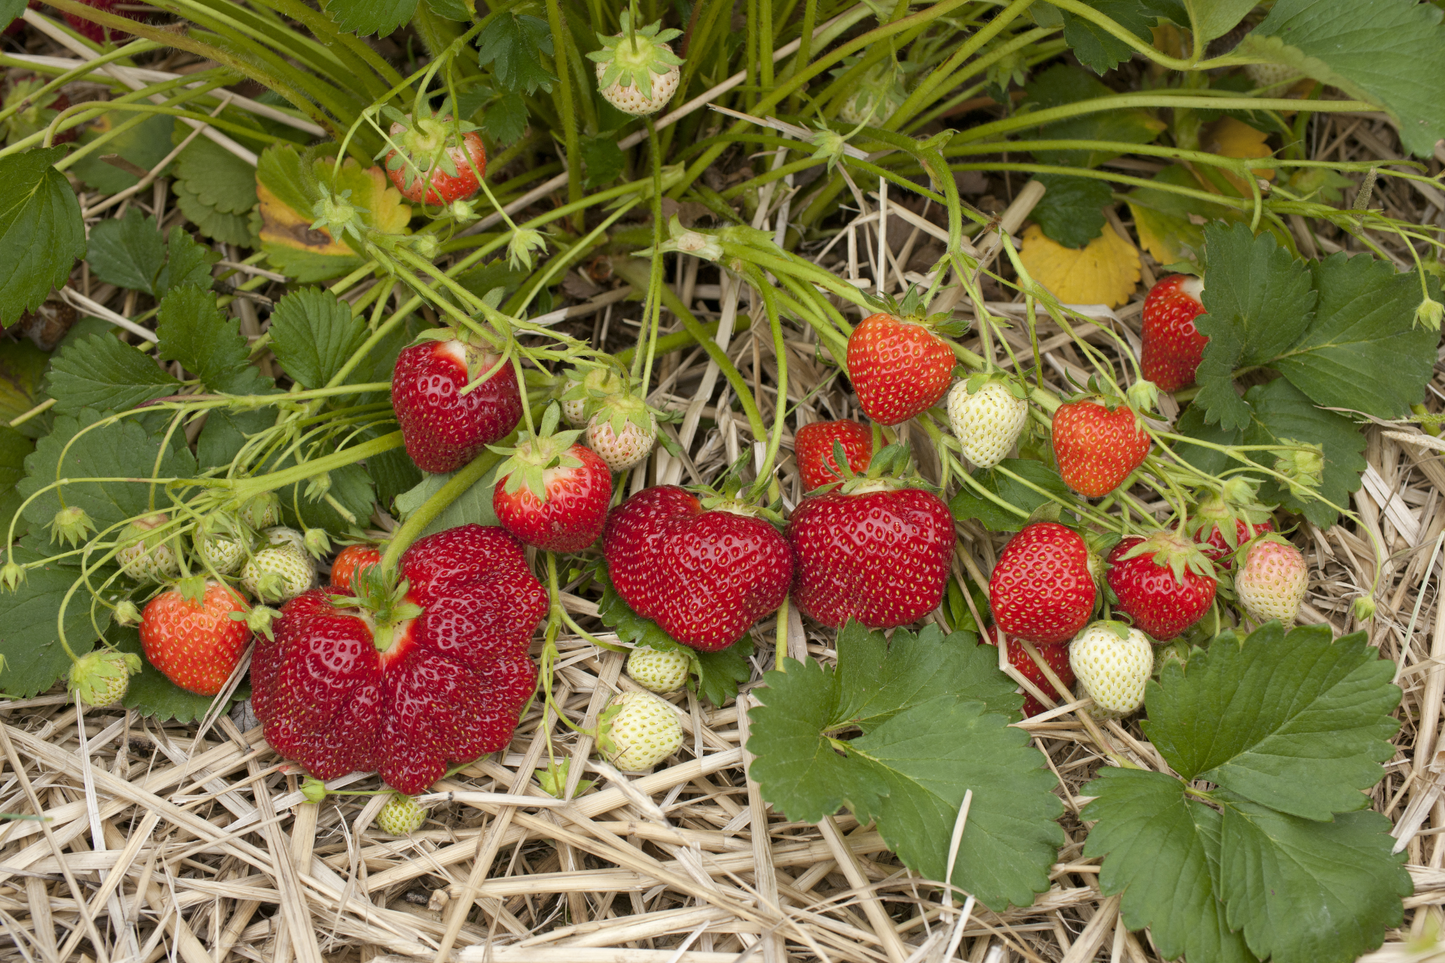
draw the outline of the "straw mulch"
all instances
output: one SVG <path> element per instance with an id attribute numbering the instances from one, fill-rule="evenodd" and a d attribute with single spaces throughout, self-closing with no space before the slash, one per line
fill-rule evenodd
<path id="1" fill-rule="evenodd" d="M 1158 959 L 1146 936 L 1123 928 L 1116 899 L 1100 896 L 1097 861 L 1083 859 L 1079 787 L 1115 752 L 1151 769 L 1163 764 L 1135 724 L 1087 725 L 1075 702 L 1025 726 L 1057 775 L 1067 837 L 1046 892 L 1030 907 L 995 913 L 976 906 L 968 917 L 896 861 L 874 830 L 843 814 L 821 825 L 791 823 L 768 808 L 748 774 L 746 696 L 720 709 L 680 694 L 689 737 L 681 753 L 649 775 L 622 775 L 591 759 L 592 743 L 533 706 L 506 755 L 482 760 L 436 785 L 427 824 L 409 838 L 386 837 L 372 825 L 384 795 L 332 795 L 318 806 L 302 801 L 299 773 L 271 752 L 256 729 L 225 715 L 205 728 L 95 710 L 83 714 L 60 693 L 0 704 L 0 812 L 35 817 L 0 822 L 0 961 L 117 960 L 258 961 L 493 960 L 499 963 L 698 963 L 803 961 L 1145 961 Z M 1353 506 L 1358 518 L 1322 532 L 1305 525 L 1294 538 L 1310 559 L 1313 582 L 1301 621 L 1364 630 L 1399 668 L 1401 730 L 1373 805 L 1393 821 L 1416 885 L 1403 925 L 1370 960 L 1425 959 L 1440 927 L 1445 884 L 1445 755 L 1435 755 L 1445 683 L 1445 596 L 1440 590 L 1445 445 L 1409 425 L 1371 428 L 1367 474 Z M 699 350 L 684 350 L 663 363 L 654 402 L 690 416 L 673 428 L 689 455 L 679 462 L 660 453 L 631 484 L 713 479 L 753 443 L 744 421 L 729 409 L 726 384 Z M 589 728 L 612 693 L 632 688 L 619 655 L 564 637 L 555 699 L 576 725 Z M 1396 157 L 1393 130 L 1380 117 L 1331 115 L 1311 128 L 1317 160 Z M 884 234 L 898 273 L 928 265 L 938 253 L 938 215 L 895 194 Z M 632 338 L 640 308 L 578 274 L 570 322 L 582 336 Z M 795 330 L 788 343 L 795 404 L 816 417 L 848 414 L 848 399 L 818 364 L 809 335 Z M 706 318 L 750 313 L 748 293 L 687 258 L 673 287 Z M 876 198 L 859 191 L 848 241 L 821 255 L 821 262 L 844 276 L 871 277 L 877 242 Z M 732 335 L 726 349 L 753 384 L 766 416 L 774 407 L 772 340 L 764 321 Z M 753 685 L 772 664 L 779 637 L 794 657 L 831 658 L 829 635 L 806 630 L 794 613 L 791 625 L 759 624 Z M 1038 195 L 1000 178 L 976 188 L 970 198 L 1016 233 Z M 1438 193 L 1385 181 L 1375 195 L 1394 215 L 1440 224 L 1445 201 Z M 549 763 L 546 732 L 558 757 L 571 760 L 571 790 L 584 778 L 596 784 L 565 804 L 540 792 L 532 774 Z M 987 573 L 1004 539 L 968 523 L 959 527 L 959 572 Z M 1083 363 L 1066 339 L 1043 323 L 1046 371 L 1078 373 Z M 1379 563 L 1378 615 L 1364 627 L 1352 623 L 1351 602 L 1375 584 Z M 1095 321 L 1137 336 L 1139 300 Z M 568 605 L 606 640 L 590 600 L 569 595 Z M 332 789 L 377 789 L 376 777 L 353 775 Z M 782 188 L 762 207 L 757 226 L 788 201 Z M 1445 379 L 1436 375 L 1429 406 L 1441 409 Z M 785 494 L 798 498 L 790 464 L 784 464 Z M 1376 239 L 1407 262 L 1391 236 Z M 1377 562 L 1370 536 L 1390 554 Z"/>

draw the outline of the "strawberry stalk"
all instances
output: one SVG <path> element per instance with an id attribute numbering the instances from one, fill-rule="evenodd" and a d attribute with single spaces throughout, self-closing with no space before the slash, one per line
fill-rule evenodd
<path id="1" fill-rule="evenodd" d="M 430 523 L 458 498 L 475 484 L 489 471 L 503 460 L 503 456 L 487 449 L 460 470 L 410 515 L 393 533 L 380 564 L 381 571 L 387 579 L 393 578 L 399 558 L 421 535 Z M 503 448 L 515 442 L 515 432 L 498 445 Z M 400 431 L 395 436 L 400 439 Z"/>

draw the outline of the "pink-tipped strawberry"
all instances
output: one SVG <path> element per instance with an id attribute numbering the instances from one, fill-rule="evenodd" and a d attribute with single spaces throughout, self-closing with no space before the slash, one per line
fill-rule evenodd
<path id="1" fill-rule="evenodd" d="M 1088 550 L 1081 536 L 1065 526 L 1050 522 L 1038 522 L 1026 526 L 1010 540 L 1001 553 L 989 580 L 989 600 L 995 623 L 1008 634 L 1039 644 L 1061 643 L 1071 639 L 1087 622 L 1093 610 L 1097 594 Z"/>
<path id="2" fill-rule="evenodd" d="M 1126 406 L 1110 408 L 1096 399 L 1085 399 L 1060 405 L 1053 416 L 1052 435 L 1053 450 L 1060 475 L 1069 488 L 1088 498 L 1102 497 L 1118 488 L 1148 455 L 1152 443 L 1133 410 Z"/>
<path id="3" fill-rule="evenodd" d="M 1170 275 L 1157 282 L 1146 295 L 1142 315 L 1142 345 L 1141 368 L 1144 377 L 1157 385 L 1160 390 L 1172 392 L 1193 383 L 1207 339 L 1196 330 L 1195 318 L 1205 311 L 1202 302 L 1203 282 L 1201 278 L 1184 275 Z"/>
<path id="4" fill-rule="evenodd" d="M 1193 542 L 1171 531 L 1158 531 L 1147 537 L 1131 536 L 1122 539 L 1109 554 L 1107 582 L 1117 599 L 1116 611 L 1129 617 L 1134 625 L 1158 642 L 1173 639 L 1203 617 L 1214 599 L 1217 585 L 1212 565 Z"/>
<path id="5" fill-rule="evenodd" d="M 426 332 L 419 341 L 400 352 L 392 378 L 392 400 L 408 454 L 422 471 L 445 474 L 463 467 L 490 445 L 510 433 L 521 418 L 522 400 L 513 364 L 471 342 L 453 329 L 442 328 Z"/>
<path id="6" fill-rule="evenodd" d="M 1287 628 L 1293 624 L 1308 587 L 1309 580 L 1306 562 L 1300 550 L 1277 535 L 1267 535 L 1245 548 L 1244 561 L 1234 579 L 1235 592 L 1251 621 L 1262 623 L 1277 619 Z"/>
<path id="7" fill-rule="evenodd" d="M 814 422 L 798 428 L 794 443 L 794 452 L 804 493 L 826 485 L 838 483 L 846 479 L 836 460 L 834 448 L 835 443 L 843 447 L 845 462 L 851 471 L 860 473 L 866 470 L 872 454 L 872 436 L 869 428 L 855 421 L 845 420 Z"/>
<path id="8" fill-rule="evenodd" d="M 886 426 L 897 425 L 931 408 L 941 400 L 949 389 L 955 359 L 949 343 L 934 332 L 935 322 L 900 308 L 901 315 L 881 311 L 865 318 L 853 331 L 848 340 L 847 363 L 849 376 L 863 411 L 874 421 Z"/>
<path id="9" fill-rule="evenodd" d="M 389 130 L 391 139 L 398 147 L 385 150 L 385 168 L 394 185 L 409 200 L 442 207 L 476 194 L 486 169 L 486 152 L 476 126 L 447 117 L 418 116 L 413 118 L 401 116 L 394 121 Z"/>
<path id="10" fill-rule="evenodd" d="M 629 393 L 621 393 L 598 401 L 589 419 L 585 435 L 587 444 L 606 464 L 612 473 L 630 470 L 648 456 L 656 440 L 658 430 L 656 416 L 641 398 Z"/>
<path id="11" fill-rule="evenodd" d="M 622 112 L 638 116 L 654 113 L 666 105 L 678 86 L 682 61 L 673 53 L 669 42 L 681 36 L 681 31 L 674 29 L 661 30 L 661 21 L 633 30 L 629 11 L 621 14 L 621 32 L 614 36 L 598 35 L 602 48 L 586 55 L 595 62 L 600 91 L 606 100 Z"/>
<path id="12" fill-rule="evenodd" d="M 574 441 L 582 432 L 574 431 L 555 433 L 558 408 L 550 407 L 537 436 L 524 435 L 508 459 L 498 468 L 492 507 L 503 527 L 521 541 L 552 552 L 577 552 L 592 544 L 602 533 L 612 492 L 610 471 L 599 455 Z"/>

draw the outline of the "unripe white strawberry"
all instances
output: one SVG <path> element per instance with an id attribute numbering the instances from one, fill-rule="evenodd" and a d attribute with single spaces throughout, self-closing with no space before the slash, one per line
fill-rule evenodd
<path id="1" fill-rule="evenodd" d="M 288 546 L 303 554 L 308 554 L 304 534 L 292 528 L 281 526 L 273 526 L 265 529 L 262 533 L 266 540 L 266 544 L 273 547 Z"/>
<path id="2" fill-rule="evenodd" d="M 67 687 L 87 705 L 96 708 L 106 708 L 119 702 L 128 689 L 129 676 L 141 672 L 142 664 L 139 656 L 101 647 L 81 657 L 73 665 L 68 676 Z"/>
<path id="3" fill-rule="evenodd" d="M 608 466 L 613 473 L 626 471 L 641 462 L 652 450 L 658 431 L 656 417 L 642 401 L 632 396 L 618 396 L 602 403 L 590 419 L 586 431 L 586 443 Z"/>
<path id="4" fill-rule="evenodd" d="M 565 382 L 560 398 L 562 419 L 573 428 L 584 428 L 587 424 L 592 411 L 602 397 L 620 392 L 624 386 L 620 377 L 612 370 L 605 368 L 591 368 L 581 375 L 581 381 L 569 376 Z M 582 374 L 575 369 L 568 374 Z"/>
<path id="5" fill-rule="evenodd" d="M 240 580 L 243 588 L 255 598 L 270 603 L 280 603 L 295 597 L 309 590 L 315 584 L 316 574 L 314 563 L 304 550 L 289 544 L 268 546 L 256 552 L 243 566 Z"/>
<path id="6" fill-rule="evenodd" d="M 628 675 L 642 687 L 656 693 L 668 693 L 678 690 L 687 682 L 691 669 L 691 659 L 683 652 L 675 650 L 662 651 L 644 647 L 634 648 L 627 660 L 626 670 Z"/>
<path id="7" fill-rule="evenodd" d="M 420 828 L 426 818 L 427 810 L 412 797 L 399 793 L 393 792 L 390 798 L 378 813 L 376 819 L 376 824 L 381 831 L 390 835 L 399 836 L 408 835 Z"/>
<path id="8" fill-rule="evenodd" d="M 1301 76 L 1301 72 L 1298 68 L 1284 64 L 1276 63 L 1257 63 L 1244 66 L 1244 71 L 1247 77 L 1253 82 L 1256 87 L 1271 87 Z"/>
<path id="9" fill-rule="evenodd" d="M 625 692 L 614 697 L 599 718 L 597 742 L 598 748 L 607 761 L 623 771 L 637 771 L 649 769 L 678 750 L 684 741 L 684 733 L 673 706 L 657 696 L 646 692 Z"/>
<path id="10" fill-rule="evenodd" d="M 238 569 L 246 553 L 246 540 L 238 534 L 238 525 L 224 514 L 218 513 L 207 517 L 196 529 L 193 538 L 194 551 L 204 565 L 219 575 L 230 575 Z"/>
<path id="11" fill-rule="evenodd" d="M 950 391 L 947 400 L 947 409 L 952 431 L 961 443 L 963 455 L 977 468 L 991 468 L 999 463 L 1013 447 L 1027 419 L 1028 407 L 1025 399 L 1016 397 L 1004 383 L 992 379 L 970 391 L 972 379 L 956 382 Z"/>
<path id="12" fill-rule="evenodd" d="M 276 493 L 268 492 L 253 497 L 240 507 L 238 516 L 243 523 L 254 529 L 260 530 L 278 525 L 282 517 L 281 503 Z"/>
<path id="13" fill-rule="evenodd" d="M 664 107 L 678 86 L 682 61 L 674 54 L 668 42 L 680 36 L 682 31 L 674 29 L 660 30 L 661 21 L 630 31 L 630 12 L 621 14 L 621 32 L 613 37 L 598 35 L 603 48 L 586 56 L 594 60 L 601 93 L 616 108 L 626 113 L 639 116 L 653 113 Z"/>
<path id="14" fill-rule="evenodd" d="M 168 515 L 162 512 L 142 517 L 126 525 L 120 532 L 119 541 L 122 546 L 115 557 L 124 574 L 138 582 L 159 582 L 175 578 L 180 572 L 178 554 L 170 540 L 175 535 L 160 531 L 169 521 Z"/>
<path id="15" fill-rule="evenodd" d="M 1265 539 L 1257 542 L 1246 550 L 1243 564 L 1235 578 L 1235 591 L 1249 618 L 1257 624 L 1277 619 L 1287 628 L 1293 624 L 1308 587 L 1308 573 L 1303 554 L 1291 544 L 1273 539 Z"/>
<path id="16" fill-rule="evenodd" d="M 1143 704 L 1146 684 L 1153 669 L 1153 651 L 1148 637 L 1141 631 L 1118 622 L 1098 621 L 1087 625 L 1071 642 L 1069 648 L 1070 665 L 1084 691 L 1093 701 L 1100 714 L 1112 717 L 1126 716 L 1138 710 Z"/>

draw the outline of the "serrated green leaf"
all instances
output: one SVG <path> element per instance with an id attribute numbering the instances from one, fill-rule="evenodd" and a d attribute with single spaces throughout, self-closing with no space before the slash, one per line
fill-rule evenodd
<path id="1" fill-rule="evenodd" d="M 1061 10 L 1065 40 L 1079 61 L 1101 75 L 1134 55 L 1134 49 L 1101 26 L 1077 14 Z M 1183 0 L 1090 0 L 1089 5 L 1147 43 L 1152 42 L 1152 28 L 1161 20 L 1170 20 L 1188 27 L 1189 21 Z"/>
<path id="2" fill-rule="evenodd" d="M 24 312 L 36 309 L 53 289 L 64 285 L 76 260 L 86 254 L 86 236 L 78 201 L 65 176 L 53 167 L 67 153 L 64 147 L 31 150 L 0 158 L 0 326 L 11 326 Z"/>
<path id="3" fill-rule="evenodd" d="M 1250 800 L 1308 819 L 1327 820 L 1335 813 L 1364 808 L 1370 801 L 1364 793 L 1384 776 L 1380 764 L 1395 752 L 1390 740 L 1400 724 L 1390 716 L 1400 700 L 1400 689 L 1391 683 L 1394 667 L 1358 633 L 1332 641 L 1329 626 L 1314 626 L 1286 631 L 1273 622 L 1238 640 L 1229 632 L 1191 655 L 1186 669 L 1176 662 L 1166 663 L 1160 682 L 1150 682 L 1146 698 L 1150 716 L 1143 728 L 1170 766 L 1186 779 L 1212 782 Z"/>
<path id="4" fill-rule="evenodd" d="M 195 694 L 179 688 L 145 659 L 137 628 L 113 625 L 106 634 L 111 644 L 120 651 L 142 656 L 142 671 L 131 677 L 122 704 L 125 708 L 134 710 L 141 715 L 153 717 L 159 721 L 172 721 L 184 724 L 203 717 L 210 710 L 215 698 Z M 249 681 L 243 680 L 226 704 L 227 708 L 250 695 Z"/>
<path id="5" fill-rule="evenodd" d="M 600 136 L 595 138 L 587 137 L 582 139 L 581 149 L 585 170 L 585 184 L 589 187 L 598 187 L 610 184 L 622 173 L 624 166 L 624 157 L 615 136 Z"/>
<path id="6" fill-rule="evenodd" d="M 312 287 L 292 292 L 280 300 L 272 315 L 270 331 L 272 348 L 286 373 L 304 388 L 324 387 L 366 339 L 368 332 L 364 319 L 354 317 L 352 308 L 329 292 Z"/>
<path id="7" fill-rule="evenodd" d="M 197 137 L 176 157 L 174 169 L 175 182 L 179 182 L 203 205 L 221 213 L 236 215 L 247 213 L 257 204 L 256 168 L 231 152 L 205 137 Z M 189 131 L 189 127 L 176 130 L 177 138 Z"/>
<path id="8" fill-rule="evenodd" d="M 108 140 L 101 150 L 82 156 L 68 170 L 91 188 L 105 194 L 117 193 L 138 184 L 140 178 L 100 159 L 104 155 L 116 154 L 140 168 L 151 171 L 172 151 L 172 132 L 176 118 L 163 114 L 152 114 Z M 81 134 L 81 144 L 88 144 L 98 136 L 135 118 L 135 113 L 115 111 L 103 115 Z"/>
<path id="9" fill-rule="evenodd" d="M 0 534 L 0 539 L 8 537 L 12 520 L 21 504 L 22 498 L 18 491 L 18 483 L 24 474 L 24 460 L 34 449 L 34 441 L 8 425 L 0 425 Z M 14 533 L 17 540 L 29 527 L 22 517 L 16 523 Z"/>
<path id="10" fill-rule="evenodd" d="M 1325 462 L 1322 482 L 1318 494 L 1329 502 L 1342 507 L 1348 504 L 1350 494 L 1359 489 L 1366 462 L 1362 454 L 1365 444 L 1364 436 L 1347 417 L 1315 406 L 1305 395 L 1282 377 L 1266 385 L 1249 388 L 1244 399 L 1250 411 L 1250 420 L 1244 432 L 1244 442 L 1249 445 L 1282 445 L 1288 440 L 1320 445 L 1324 451 Z M 1322 529 L 1330 527 L 1338 518 L 1338 511 L 1319 499 L 1301 497 L 1273 480 L 1267 480 L 1260 489 L 1260 498 L 1267 503 L 1280 503 L 1289 510 L 1302 513 Z M 1255 452 L 1256 460 L 1268 466 L 1272 463 L 1267 452 Z"/>
<path id="11" fill-rule="evenodd" d="M 1082 139 L 1120 142 L 1124 144 L 1142 144 L 1152 142 L 1166 126 L 1147 111 L 1136 109 L 1115 109 L 1092 113 L 1043 125 L 1032 137 L 1040 139 Z M 1099 79 L 1076 67 L 1059 64 L 1042 73 L 1027 86 L 1027 95 L 1021 107 L 1039 109 L 1065 105 L 1096 98 L 1113 96 L 1115 92 L 1103 84 Z M 1070 166 L 1095 167 L 1117 156 L 1120 152 L 1075 150 L 1071 151 L 1050 151 L 1033 151 L 1040 163 Z"/>
<path id="12" fill-rule="evenodd" d="M 1445 72 L 1428 67 L 1445 61 L 1445 29 L 1440 8 L 1407 0 L 1356 0 L 1346 4 L 1331 0 L 1278 0 L 1266 18 L 1244 38 L 1235 53 L 1298 67 L 1302 72 L 1359 99 L 1378 104 L 1396 120 L 1402 143 L 1411 154 L 1426 158 L 1445 135 Z"/>
<path id="13" fill-rule="evenodd" d="M 155 295 L 155 280 L 166 260 L 165 239 L 152 217 L 145 216 L 139 208 L 131 207 L 123 218 L 100 221 L 91 228 L 87 256 L 93 274 L 104 282 L 123 288 Z"/>
<path id="14" fill-rule="evenodd" d="M 1414 312 L 1422 297 L 1419 275 L 1412 273 L 1397 273 L 1391 264 L 1364 254 L 1351 257 L 1341 252 L 1311 265 L 1318 300 L 1313 321 L 1298 341 L 1269 363 L 1320 406 L 1354 409 L 1385 419 L 1405 416 L 1411 404 L 1421 400 L 1434 366 L 1438 332 L 1414 323 Z"/>
<path id="15" fill-rule="evenodd" d="M 1130 769 L 1105 768 L 1081 791 L 1096 798 L 1083 809 L 1082 818 L 1097 821 L 1087 838 L 1084 854 L 1087 858 L 1105 857 L 1099 879 L 1100 891 L 1107 895 L 1123 894 L 1119 910 L 1125 923 L 1132 931 L 1149 927 L 1152 940 L 1163 958 L 1216 961 L 1220 963 L 1256 963 L 1242 936 L 1229 928 L 1221 900 L 1219 872 L 1221 813 L 1186 797 L 1181 782 L 1164 774 Z"/>
<path id="16" fill-rule="evenodd" d="M 188 187 L 185 182 L 177 180 L 172 182 L 177 204 L 187 219 L 193 223 L 202 234 L 222 243 L 251 248 L 258 243 L 248 215 L 224 213 L 205 205 Z"/>
<path id="17" fill-rule="evenodd" d="M 325 11 L 342 29 L 364 36 L 375 34 L 379 37 L 387 36 L 409 21 L 416 11 L 418 0 L 326 0 Z"/>
<path id="18" fill-rule="evenodd" d="M 456 21 L 465 22 L 472 20 L 475 14 L 474 5 L 474 0 L 470 5 L 462 0 L 427 0 L 427 4 L 433 12 L 439 16 Z"/>
<path id="19" fill-rule="evenodd" d="M 1192 404 L 1180 415 L 1174 431 L 1182 435 L 1220 446 L 1235 446 L 1243 444 L 1243 431 L 1239 429 L 1225 429 L 1220 424 L 1209 425 L 1205 423 L 1203 409 Z M 1176 453 L 1187 462 L 1204 473 L 1217 476 L 1239 464 L 1226 453 L 1213 448 L 1184 443 L 1174 446 Z"/>
<path id="20" fill-rule="evenodd" d="M 487 107 L 481 121 L 481 126 L 488 137 L 495 143 L 503 146 L 513 144 L 522 137 L 525 132 L 530 115 L 525 99 L 520 93 L 504 93 L 493 100 Z"/>
<path id="21" fill-rule="evenodd" d="M 861 819 L 873 818 L 885 839 L 911 869 L 935 880 L 944 876 L 949 840 L 966 789 L 975 792 L 952 881 L 990 907 L 1030 904 L 1034 894 L 1047 886 L 1047 868 L 1064 836 L 1054 821 L 1062 806 L 1051 790 L 1054 781 L 1023 733 L 974 695 L 1017 706 L 1019 698 L 971 633 L 896 633 L 879 663 L 883 634 L 855 628 L 839 634 L 838 671 L 787 659 L 787 671 L 767 673 L 766 688 L 753 690 L 764 704 L 753 710 L 748 750 L 756 756 L 752 771 L 767 799 L 792 819 L 816 821 L 848 804 Z M 849 742 L 840 736 L 855 727 L 864 733 Z"/>
<path id="22" fill-rule="evenodd" d="M 541 57 L 553 55 L 553 44 L 550 28 L 545 20 L 534 16 L 506 11 L 498 14 L 477 36 L 475 43 L 479 53 L 479 65 L 483 67 L 492 64 L 497 85 L 505 92 L 520 92 L 533 93 L 539 88 L 549 92 L 556 77 L 544 66 Z"/>
<path id="23" fill-rule="evenodd" d="M 425 529 L 424 535 L 465 524 L 498 525 L 499 521 L 492 507 L 493 492 L 496 482 L 494 468 L 489 470 L 465 492 L 455 500 Z M 397 497 L 395 506 L 404 520 L 453 477 L 455 473 L 427 474 L 417 486 Z"/>
<path id="24" fill-rule="evenodd" d="M 154 358 L 123 342 L 110 333 L 95 334 L 63 346 L 54 356 L 46 378 L 47 392 L 58 401 L 54 409 L 63 414 L 75 413 L 84 407 L 100 411 L 129 409 L 144 401 L 172 394 L 183 384 L 157 365 Z"/>
<path id="25" fill-rule="evenodd" d="M 56 565 L 45 565 L 27 570 L 25 581 L 13 592 L 0 590 L 0 691 L 11 698 L 29 698 L 45 691 L 68 672 L 71 662 L 59 640 L 57 630 L 63 603 L 81 575 L 80 570 Z M 90 593 L 81 588 L 73 595 L 64 609 L 64 626 L 67 643 L 78 656 L 90 650 L 109 622 L 109 611 L 97 605 L 93 624 L 89 603 Z M 18 547 L 13 556 L 21 565 L 40 561 L 39 555 Z"/>
<path id="26" fill-rule="evenodd" d="M 376 486 L 376 499 L 384 510 L 391 512 L 395 498 L 422 482 L 423 474 L 403 450 L 394 450 L 367 459 L 366 467 Z"/>
<path id="27" fill-rule="evenodd" d="M 221 258 L 220 254 L 197 242 L 182 227 L 176 226 L 170 233 L 167 248 L 167 262 L 158 275 L 156 287 L 156 294 L 163 297 L 176 288 L 188 286 L 209 290 L 213 284 L 212 268 Z"/>
<path id="28" fill-rule="evenodd" d="M 1198 331 L 1209 338 L 1195 377 L 1200 389 L 1194 403 L 1204 409 L 1207 423 L 1243 429 L 1248 421 L 1248 410 L 1234 390 L 1233 379 L 1236 368 L 1269 363 L 1296 342 L 1313 321 L 1316 299 L 1311 272 L 1267 233 L 1253 238 L 1247 225 L 1238 224 L 1228 227 L 1210 225 L 1205 229 L 1207 270 L 1202 300 L 1206 311 L 1194 320 Z"/>
<path id="29" fill-rule="evenodd" d="M 159 341 L 157 351 L 161 359 L 179 361 L 186 370 L 192 372 L 214 391 L 235 394 L 259 394 L 273 391 L 272 380 L 262 375 L 249 361 L 249 349 L 239 333 L 238 322 L 224 318 L 217 307 L 215 295 L 197 286 L 185 286 L 171 290 L 160 304 L 156 331 Z"/>
<path id="30" fill-rule="evenodd" d="M 161 435 L 147 430 L 130 417 L 86 432 L 76 440 L 80 431 L 95 424 L 102 416 L 94 410 L 82 410 L 77 417 L 57 417 L 52 432 L 37 443 L 36 451 L 25 460 L 26 476 L 19 485 L 20 492 L 27 497 L 63 477 L 75 480 L 63 488 L 66 506 L 79 506 L 90 515 L 98 529 L 103 530 L 150 511 L 151 484 L 145 481 L 91 482 L 85 479 L 98 478 L 144 479 L 194 476 L 196 460 L 184 446 L 184 436 L 171 438 L 171 447 L 161 454 Z M 25 508 L 25 517 L 35 529 L 47 527 L 62 506 L 56 488 L 37 495 Z"/>
<path id="31" fill-rule="evenodd" d="M 977 469 L 971 474 L 978 486 L 993 493 L 1005 502 L 1017 507 L 1023 514 L 1011 512 L 975 490 L 975 485 L 963 484 L 948 505 L 953 515 L 959 522 L 977 518 L 986 528 L 996 531 L 1018 531 L 1027 523 L 1030 513 L 1051 499 L 997 469 Z M 1042 463 L 1029 459 L 1004 459 L 997 466 L 1065 500 L 1072 497 L 1058 473 Z"/>
<path id="32" fill-rule="evenodd" d="M 10 22 L 22 16 L 27 4 L 27 0 L 0 0 L 0 23 L 8 26 Z"/>
<path id="33" fill-rule="evenodd" d="M 596 580 L 603 588 L 603 594 L 598 604 L 600 618 L 605 626 L 615 631 L 622 641 L 661 651 L 676 651 L 688 657 L 692 664 L 692 673 L 696 678 L 696 690 L 715 706 L 721 706 L 736 697 L 739 684 L 747 682 L 751 677 L 752 668 L 749 659 L 753 651 L 753 642 L 747 635 L 732 645 L 714 652 L 703 652 L 681 645 L 653 621 L 636 614 L 614 590 L 607 576 L 605 565 L 599 564 L 595 573 Z M 691 677 L 688 686 L 694 686 Z"/>
<path id="34" fill-rule="evenodd" d="M 27 340 L 15 342 L 8 341 L 0 342 L 0 423 L 7 423 L 35 406 L 40 389 L 40 384 L 51 356 Z"/>
<path id="35" fill-rule="evenodd" d="M 1106 222 L 1103 208 L 1112 203 L 1113 193 L 1107 182 L 1094 179 L 1055 174 L 1038 174 L 1035 179 L 1045 186 L 1046 192 L 1031 214 L 1047 236 L 1065 247 L 1077 249 L 1098 238 Z"/>
<path id="36" fill-rule="evenodd" d="M 229 465 L 244 445 L 247 435 L 256 433 L 274 425 L 276 420 L 276 412 L 266 409 L 232 412 L 217 408 L 211 412 L 197 439 L 196 453 L 198 462 L 202 470 Z"/>
<path id="37" fill-rule="evenodd" d="M 1391 856 L 1390 820 L 1376 812 L 1343 813 L 1330 822 L 1318 822 L 1285 815 L 1240 799 L 1225 805 L 1221 837 L 1221 877 L 1227 898 L 1229 924 L 1242 931 L 1255 954 L 1276 963 L 1347 963 L 1382 945 L 1385 929 L 1400 925 L 1403 915 L 1402 899 L 1414 890 L 1404 866 L 1405 854 Z"/>
<path id="38" fill-rule="evenodd" d="M 1183 0 L 1184 4 L 1193 15 L 1193 23 L 1200 41 L 1208 41 L 1223 36 L 1240 23 L 1256 4 L 1256 0 Z M 1187 27 L 1192 23 L 1187 13 L 1186 18 L 1175 22 Z"/>

